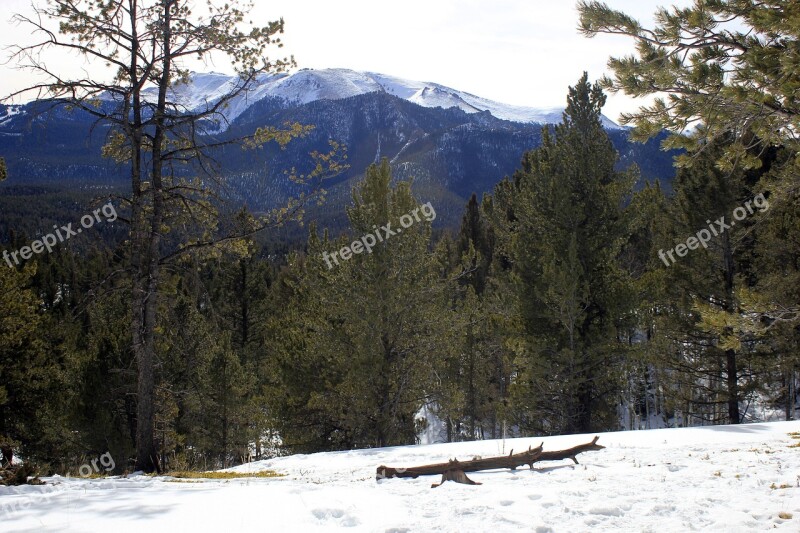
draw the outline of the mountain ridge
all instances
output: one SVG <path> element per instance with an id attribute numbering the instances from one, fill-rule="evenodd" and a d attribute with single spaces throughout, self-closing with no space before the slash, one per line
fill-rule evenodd
<path id="1" fill-rule="evenodd" d="M 213 135 L 213 142 L 249 135 L 259 127 L 285 127 L 286 123 L 314 124 L 314 130 L 283 148 L 269 144 L 256 151 L 233 147 L 221 148 L 213 154 L 226 185 L 225 193 L 233 206 L 245 204 L 253 211 L 269 210 L 301 191 L 286 177 L 285 170 L 295 168 L 302 173 L 310 171 L 309 152 L 327 153 L 330 139 L 347 146 L 349 169 L 326 183 L 330 201 L 318 218 L 341 225 L 352 187 L 362 176 L 367 166 L 385 157 L 391 161 L 395 179 L 414 180 L 415 193 L 420 199 L 437 200 L 437 225 L 457 226 L 470 195 L 491 192 L 496 184 L 518 168 L 524 152 L 541 144 L 541 130 L 552 123 L 523 122 L 501 119 L 489 109 L 477 110 L 473 103 L 488 107 L 476 97 L 424 84 L 394 83 L 388 75 L 380 79 L 384 90 L 372 92 L 377 76 L 349 78 L 329 71 L 325 74 L 337 83 L 326 85 L 317 71 L 302 77 L 282 77 L 292 83 L 280 94 L 261 84 L 261 94 L 248 93 L 249 100 L 239 102 L 231 121 Z M 0 106 L 0 154 L 6 157 L 10 177 L 0 187 L 43 185 L 95 190 L 105 186 L 126 187 L 130 177 L 126 168 L 100 156 L 110 130 L 87 113 L 43 100 L 19 106 Z M 641 187 L 647 181 L 659 180 L 664 190 L 670 190 L 673 175 L 672 154 L 660 150 L 660 138 L 641 145 L 629 141 L 627 129 L 612 127 L 605 129 L 620 154 L 620 169 L 637 162 L 642 171 Z M 194 93 L 184 95 L 186 105 L 205 105 L 232 80 L 218 73 L 195 77 Z M 177 170 L 184 177 L 196 175 L 189 166 Z"/>
<path id="2" fill-rule="evenodd" d="M 421 82 L 379 73 L 338 68 L 324 69 L 302 69 L 293 73 L 280 73 L 260 75 L 243 94 L 234 98 L 223 112 L 226 120 L 220 122 L 219 132 L 227 128 L 224 122 L 233 122 L 249 107 L 266 98 L 278 98 L 293 106 L 306 104 L 319 100 L 337 100 L 375 92 L 384 92 L 427 108 L 441 107 L 445 109 L 456 107 L 468 113 L 488 111 L 498 119 L 529 124 L 551 124 L 560 122 L 563 109 L 559 107 L 541 108 L 505 104 L 432 82 Z M 189 76 L 189 82 L 176 85 L 173 91 L 174 99 L 190 111 L 205 111 L 235 87 L 238 80 L 237 76 L 214 72 L 206 73 L 192 72 Z M 622 129 L 618 124 L 603 116 L 604 126 L 611 129 Z M 150 88 L 144 91 L 152 97 L 154 89 Z"/>

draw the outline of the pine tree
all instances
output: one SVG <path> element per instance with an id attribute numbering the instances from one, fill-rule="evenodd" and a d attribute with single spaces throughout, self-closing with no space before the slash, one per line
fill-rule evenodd
<path id="1" fill-rule="evenodd" d="M 474 192 L 467 204 L 460 228 L 457 251 L 459 263 L 465 253 L 469 262 L 466 279 L 462 279 L 462 283 L 469 283 L 478 295 L 482 295 L 485 289 L 493 255 L 493 239 L 491 229 L 481 213 L 481 206 L 478 202 L 477 196 Z"/>
<path id="2" fill-rule="evenodd" d="M 653 103 L 623 117 L 623 122 L 635 124 L 634 135 L 642 140 L 666 129 L 675 134 L 666 145 L 688 148 L 689 152 L 676 160 L 682 167 L 701 166 L 713 177 L 720 171 L 733 182 L 719 189 L 734 191 L 744 169 L 763 177 L 758 190 L 769 195 L 771 205 L 789 205 L 796 198 L 799 155 L 796 131 L 800 114 L 797 98 L 800 28 L 797 23 L 800 7 L 795 1 L 697 0 L 687 8 L 658 8 L 653 28 L 647 28 L 629 16 L 598 1 L 580 1 L 581 31 L 588 37 L 604 34 L 631 36 L 636 46 L 635 54 L 608 61 L 614 75 L 603 82 L 606 88 L 635 96 L 656 96 Z M 727 379 L 729 418 L 736 419 L 736 375 L 743 371 L 732 351 L 740 349 L 740 342 L 751 349 L 783 352 L 784 388 L 791 388 L 790 366 L 785 354 L 793 350 L 793 328 L 798 323 L 797 300 L 784 297 L 793 292 L 783 282 L 791 278 L 786 269 L 771 260 L 783 246 L 763 247 L 763 243 L 743 234 L 743 242 L 736 238 L 719 239 L 725 255 L 723 303 L 724 310 L 717 305 L 703 305 L 703 323 L 725 347 L 727 362 L 718 374 Z M 767 242 L 775 237 L 768 229 L 782 226 L 768 213 L 766 222 L 755 232 Z M 755 386 L 754 372 L 766 373 L 766 367 L 747 366 L 748 381 Z M 708 265 L 711 270 L 698 272 L 694 279 L 720 274 L 719 265 Z M 707 202 L 706 190 L 701 185 L 696 192 Z M 754 272 L 749 263 L 752 259 L 763 268 Z M 773 286 L 782 294 L 779 304 Z M 713 152 L 714 162 L 702 153 Z M 770 358 L 761 357 L 755 360 L 762 363 Z M 744 243 L 753 248 L 742 250 Z M 705 291 L 706 296 L 719 292 Z"/>
<path id="3" fill-rule="evenodd" d="M 496 288 L 489 278 L 494 254 L 493 231 L 474 193 L 466 206 L 458 239 L 454 244 L 445 236 L 438 245 L 449 264 L 443 271 L 443 279 L 458 280 L 452 299 L 455 321 L 450 324 L 454 338 L 451 349 L 442 353 L 446 362 L 441 372 L 441 384 L 437 389 L 439 396 L 436 400 L 439 416 L 446 421 L 448 441 L 484 438 L 488 435 L 494 438 L 498 436 L 508 390 L 509 368 L 507 352 L 503 347 L 493 307 L 497 295 Z M 482 205 L 490 203 L 488 196 Z"/>
<path id="4" fill-rule="evenodd" d="M 388 160 L 368 168 L 365 179 L 353 190 L 353 205 L 348 210 L 352 237 L 360 240 L 319 238 L 311 233 L 305 258 L 295 257 L 289 264 L 300 270 L 283 280 L 281 291 L 290 290 L 290 301 L 285 318 L 276 320 L 270 330 L 280 336 L 275 348 L 278 370 L 285 396 L 275 408 L 284 412 L 281 435 L 291 446 L 304 438 L 316 449 L 359 446 L 380 446 L 415 443 L 417 430 L 414 417 L 431 391 L 434 366 L 446 344 L 447 311 L 444 286 L 438 275 L 436 255 L 430 250 L 430 215 L 436 214 L 431 205 L 419 206 L 407 181 L 392 185 Z M 349 244 L 351 251 L 357 249 L 360 241 L 362 253 L 332 255 Z M 302 432 L 292 427 L 302 412 L 306 427 Z M 362 236 L 372 235 L 370 251 L 365 251 Z M 414 218 L 412 213 L 429 215 Z"/>
<path id="5" fill-rule="evenodd" d="M 798 400 L 800 379 L 800 290 L 800 193 L 795 191 L 782 198 L 770 197 L 770 208 L 756 226 L 756 247 L 754 251 L 753 269 L 758 275 L 754 294 L 749 294 L 753 299 L 748 309 L 754 308 L 758 311 L 753 330 L 761 339 L 766 338 L 768 359 L 770 367 L 766 370 L 772 378 L 767 382 L 773 386 L 766 390 L 766 396 L 774 400 L 777 407 L 782 409 L 787 420 L 794 419 Z M 786 153 L 778 157 L 787 157 Z"/>
<path id="6" fill-rule="evenodd" d="M 744 400 L 753 400 L 767 359 L 756 347 L 764 342 L 743 317 L 752 316 L 748 302 L 760 273 L 753 269 L 754 250 L 758 247 L 755 230 L 768 204 L 753 200 L 763 174 L 770 167 L 769 156 L 764 154 L 762 170 L 745 172 L 741 170 L 724 171 L 716 164 L 724 147 L 722 142 L 704 147 L 691 167 L 680 169 L 674 183 L 675 195 L 660 223 L 665 229 L 651 239 L 651 258 L 659 257 L 661 264 L 653 263 L 646 278 L 655 283 L 645 301 L 651 302 L 656 313 L 650 313 L 649 327 L 657 331 L 655 342 L 663 354 L 655 363 L 671 376 L 661 382 L 667 390 L 667 400 L 677 412 L 679 423 L 705 422 L 738 423 L 744 418 L 739 406 Z"/>
<path id="7" fill-rule="evenodd" d="M 17 15 L 14 19 L 47 37 L 34 47 L 17 47 L 13 59 L 45 78 L 45 82 L 25 90 L 42 91 L 61 105 L 87 113 L 110 130 L 103 154 L 130 169 L 129 230 L 127 257 L 130 280 L 130 344 L 137 366 L 137 468 L 150 472 L 159 469 L 155 440 L 157 338 L 163 267 L 188 254 L 212 254 L 223 245 L 235 246 L 243 234 L 219 232 L 208 183 L 221 181 L 221 173 L 209 156 L 212 150 L 233 142 L 254 148 L 272 140 L 282 145 L 311 130 L 296 123 L 283 130 L 263 127 L 243 137 L 221 140 L 214 135 L 228 102 L 245 93 L 259 75 L 294 65 L 293 59 L 270 60 L 263 56 L 269 47 L 279 47 L 284 20 L 272 21 L 261 27 L 244 24 L 248 5 L 238 1 L 208 2 L 205 13 L 194 12 L 191 0 L 112 0 L 105 2 L 82 0 L 53 0 L 41 8 L 34 6 L 35 16 Z M 174 87 L 188 81 L 187 58 L 204 60 L 217 53 L 228 57 L 240 77 L 229 90 L 204 108 L 188 111 L 183 104 L 174 100 Z M 49 48 L 66 49 L 109 68 L 108 76 L 76 79 L 53 70 L 54 66 L 40 55 Z M 316 179 L 338 164 L 332 154 L 317 154 L 309 175 L 292 175 L 293 180 L 315 187 Z M 252 232 L 271 227 L 297 215 L 306 195 L 262 218 Z M 185 172 L 191 172 L 191 162 L 204 179 L 184 179 Z M 180 232 L 186 219 L 192 220 L 191 231 Z M 152 98 L 145 98 L 145 86 L 154 93 Z M 58 24 L 58 32 L 50 31 L 49 23 Z M 96 105 L 102 99 L 107 105 Z"/>
<path id="8" fill-rule="evenodd" d="M 37 440 L 42 437 L 41 427 L 47 421 L 38 415 L 49 405 L 47 399 L 49 386 L 59 369 L 48 357 L 47 348 L 41 337 L 43 320 L 39 312 L 40 301 L 31 288 L 31 280 L 35 271 L 35 265 L 31 264 L 19 271 L 5 267 L 0 268 L 0 445 L 18 444 L 30 444 L 35 458 Z"/>
<path id="9" fill-rule="evenodd" d="M 755 150 L 747 150 L 756 146 L 784 145 L 797 153 L 798 146 L 795 134 L 800 118 L 800 106 L 797 99 L 800 29 L 800 4 L 778 0 L 754 2 L 748 0 L 697 0 L 688 8 L 659 8 L 655 16 L 655 27 L 647 28 L 631 17 L 601 2 L 581 0 L 578 4 L 581 32 L 590 38 L 600 34 L 631 36 L 636 47 L 633 55 L 608 60 L 614 76 L 603 81 L 605 88 L 637 97 L 656 95 L 654 102 L 636 112 L 623 115 L 623 123 L 633 123 L 637 138 L 652 137 L 665 129 L 680 134 L 695 124 L 705 126 L 690 136 L 676 135 L 669 140 L 670 145 L 688 148 L 691 152 L 733 134 L 735 142 L 728 143 L 718 157 L 723 166 L 759 167 L 760 163 Z M 785 183 L 780 187 L 796 187 L 798 158 L 792 156 L 781 173 Z M 691 164 L 692 158 L 682 157 L 681 164 Z"/>
<path id="10" fill-rule="evenodd" d="M 628 416 L 623 421 L 623 427 L 633 429 L 660 427 L 671 415 L 668 409 L 663 386 L 668 370 L 664 355 L 669 350 L 668 339 L 661 332 L 664 318 L 672 303 L 667 297 L 669 272 L 658 257 L 658 250 L 664 248 L 664 243 L 673 242 L 674 224 L 671 216 L 669 199 L 661 189 L 660 184 L 657 180 L 654 185 L 648 184 L 635 194 L 625 211 L 629 233 L 629 238 L 623 249 L 621 257 L 622 265 L 630 277 L 634 294 L 631 301 L 638 305 L 624 333 L 632 348 L 628 364 L 622 370 L 626 376 L 627 388 L 623 400 L 623 413 Z"/>
<path id="11" fill-rule="evenodd" d="M 514 176 L 515 193 L 510 204 L 513 215 L 509 245 L 514 282 L 519 292 L 520 310 L 525 336 L 516 360 L 519 376 L 514 386 L 515 406 L 520 424 L 525 430 L 552 433 L 593 431 L 602 428 L 613 428 L 620 388 L 618 367 L 625 349 L 617 340 L 619 323 L 630 310 L 629 284 L 618 258 L 626 238 L 626 226 L 622 211 L 624 200 L 630 194 L 635 173 L 621 173 L 615 170 L 617 155 L 601 123 L 601 111 L 606 98 L 597 84 L 591 85 L 585 73 L 576 86 L 570 88 L 563 123 L 555 127 L 555 133 L 544 132 L 541 147 L 525 154 L 521 168 Z"/>

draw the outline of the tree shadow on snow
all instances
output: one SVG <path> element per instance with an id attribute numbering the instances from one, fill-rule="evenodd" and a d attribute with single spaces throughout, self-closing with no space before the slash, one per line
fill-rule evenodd
<path id="1" fill-rule="evenodd" d="M 738 425 L 710 426 L 705 426 L 705 428 L 715 431 L 741 433 L 754 433 L 774 430 L 775 429 L 763 424 L 742 424 Z"/>

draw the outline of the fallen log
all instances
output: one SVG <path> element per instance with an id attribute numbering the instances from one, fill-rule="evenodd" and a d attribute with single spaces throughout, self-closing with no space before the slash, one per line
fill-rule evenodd
<path id="1" fill-rule="evenodd" d="M 486 458 L 477 458 L 463 462 L 453 459 L 445 463 L 440 463 L 407 468 L 394 468 L 381 465 L 377 469 L 376 479 L 393 478 L 416 478 L 422 475 L 442 475 L 441 483 L 432 485 L 436 487 L 448 480 L 469 484 L 479 484 L 469 479 L 464 473 L 469 472 L 507 468 L 513 470 L 520 466 L 527 465 L 532 469 L 534 463 L 544 461 L 553 461 L 565 459 L 572 459 L 574 463 L 578 464 L 576 456 L 582 452 L 601 450 L 605 447 L 596 443 L 600 437 L 596 435 L 591 442 L 579 445 L 563 450 L 544 452 L 542 443 L 535 448 L 530 448 L 526 451 L 516 454 L 512 452 L 507 456 L 501 456 Z"/>
<path id="2" fill-rule="evenodd" d="M 571 459 L 575 464 L 579 464 L 576 457 L 580 453 L 588 451 L 597 451 L 605 448 L 604 446 L 596 444 L 600 436 L 595 436 L 593 440 L 589 443 L 578 445 L 568 449 L 548 452 L 542 452 L 536 461 L 553 461 L 567 459 Z"/>
<path id="3" fill-rule="evenodd" d="M 434 484 L 431 485 L 431 488 L 435 488 L 443 484 L 447 481 L 453 481 L 459 483 L 471 485 L 481 485 L 481 483 L 474 481 L 467 477 L 465 473 L 461 470 L 448 470 L 442 474 L 442 479 L 440 483 Z"/>
<path id="4" fill-rule="evenodd" d="M 512 469 L 524 465 L 532 465 L 542 452 L 542 444 L 534 448 L 530 448 L 524 452 L 513 454 L 513 449 L 508 456 L 502 456 L 486 458 L 477 458 L 463 462 L 453 459 L 448 462 L 408 468 L 394 468 L 383 466 L 377 467 L 377 479 L 396 477 L 401 478 L 416 478 L 422 475 L 436 475 L 451 471 L 472 472 L 476 471 L 507 468 Z"/>
<path id="5" fill-rule="evenodd" d="M 42 485 L 46 483 L 39 478 L 35 467 L 28 463 L 23 463 L 14 465 L 7 465 L 0 469 L 0 486 L 25 485 Z"/>

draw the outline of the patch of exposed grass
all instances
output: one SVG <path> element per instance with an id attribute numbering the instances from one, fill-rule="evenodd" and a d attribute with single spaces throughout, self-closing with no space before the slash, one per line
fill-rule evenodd
<path id="1" fill-rule="evenodd" d="M 775 453 L 775 451 L 768 448 L 767 448 L 762 449 L 754 447 L 749 450 L 751 452 L 758 453 L 771 454 Z"/>
<path id="2" fill-rule="evenodd" d="M 777 485 L 773 482 L 770 486 L 771 490 L 781 489 L 785 489 L 792 488 L 791 484 L 786 483 L 780 484 L 782 485 Z"/>
<path id="3" fill-rule="evenodd" d="M 163 475 L 178 479 L 224 479 L 257 478 L 271 478 L 282 477 L 285 475 L 274 471 L 266 470 L 265 471 L 246 473 L 226 472 L 212 471 L 208 472 L 182 471 L 170 472 Z"/>
<path id="4" fill-rule="evenodd" d="M 90 474 L 85 476 L 81 475 L 75 476 L 83 479 L 102 479 L 108 477 L 109 474 L 104 472 L 100 472 L 102 473 L 92 473 Z"/>

